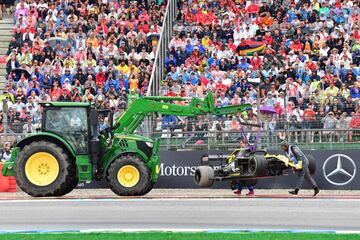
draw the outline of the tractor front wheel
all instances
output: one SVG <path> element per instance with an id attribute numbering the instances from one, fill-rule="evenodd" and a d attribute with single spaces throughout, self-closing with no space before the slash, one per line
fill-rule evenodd
<path id="1" fill-rule="evenodd" d="M 123 196 L 139 196 L 144 195 L 149 192 L 152 188 L 151 177 L 150 172 L 145 162 L 138 157 L 133 155 L 126 155 L 118 158 L 111 164 L 108 170 L 107 179 L 110 187 L 112 191 L 118 195 Z"/>
<path id="2" fill-rule="evenodd" d="M 61 196 L 69 192 L 73 189 L 74 182 L 77 178 L 76 173 L 76 165 L 62 148 L 55 144 L 47 141 L 41 141 L 37 142 L 33 142 L 22 149 L 19 154 L 14 166 L 16 182 L 21 189 L 28 194 L 36 197 L 57 196 Z"/>

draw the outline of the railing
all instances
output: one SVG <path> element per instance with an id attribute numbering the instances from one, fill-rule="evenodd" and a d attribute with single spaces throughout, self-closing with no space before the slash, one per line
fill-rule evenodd
<path id="1" fill-rule="evenodd" d="M 360 149 L 360 129 L 288 129 L 284 130 L 267 131 L 263 130 L 259 131 L 246 131 L 246 135 L 252 145 L 255 141 L 256 135 L 259 134 L 258 148 L 267 149 L 279 149 L 281 141 L 285 139 L 290 143 L 299 145 L 304 149 L 322 149 L 331 150 Z M 229 131 L 231 130 L 217 131 L 212 130 L 206 131 L 184 131 L 181 129 L 164 129 L 153 131 L 150 137 L 154 139 L 160 139 L 160 148 L 164 150 L 226 150 L 238 148 L 240 142 L 243 138 L 241 131 Z M 8 125 L 6 133 L 0 133 L 0 142 L 2 147 L 7 141 L 14 145 L 27 135 L 24 131 L 26 123 L 13 123 Z"/>
<path id="2" fill-rule="evenodd" d="M 24 125 L 27 125 L 27 123 L 23 123 L 19 122 L 20 123 L 14 123 L 2 124 L 3 127 L 3 131 L 4 132 L 0 133 L 0 146 L 3 147 L 6 142 L 10 142 L 11 144 L 12 145 L 18 142 L 22 139 L 25 137 L 24 129 L 28 127 Z"/>
<path id="3" fill-rule="evenodd" d="M 338 129 L 290 129 L 286 130 L 267 131 L 263 130 L 259 131 L 259 137 L 258 148 L 267 149 L 280 149 L 280 144 L 282 140 L 287 140 L 289 143 L 299 145 L 303 149 L 322 149 L 331 150 L 358 149 L 360 146 L 360 130 Z M 172 130 L 168 129 L 153 132 L 152 138 L 158 138 L 162 141 L 160 145 L 161 149 L 172 150 L 226 150 L 238 148 L 240 142 L 243 138 L 241 131 L 194 131 L 188 132 L 177 129 Z M 247 131 L 246 134 L 252 145 L 255 142 L 257 131 Z"/>
<path id="4" fill-rule="evenodd" d="M 177 8 L 177 4 L 176 0 L 168 0 L 167 7 L 161 32 L 157 51 L 153 66 L 152 72 L 147 93 L 147 96 L 154 96 L 158 95 L 159 90 L 161 81 L 164 79 L 164 73 L 165 69 L 164 68 L 165 60 L 167 53 L 168 49 L 168 45 L 171 39 L 173 32 L 173 28 L 176 15 L 178 10 Z"/>
<path id="5" fill-rule="evenodd" d="M 145 128 L 141 127 L 136 131 L 139 134 L 161 139 L 161 149 L 185 149 L 189 150 L 196 149 L 205 149 L 209 150 L 214 149 L 230 149 L 238 147 L 239 141 L 243 138 L 241 130 L 234 131 L 230 130 L 231 122 L 229 119 L 217 120 L 212 121 L 211 115 L 206 118 L 195 120 L 185 119 L 186 122 L 177 120 L 176 123 L 164 125 L 161 118 L 157 118 L 156 122 L 152 122 L 148 118 L 148 126 L 155 126 L 152 128 Z M 348 124 L 343 125 L 337 124 L 336 128 L 326 129 L 319 127 L 315 129 L 314 126 L 322 126 L 322 121 L 313 122 L 311 126 L 299 123 L 295 126 L 290 123 L 284 122 L 276 121 L 272 127 L 268 122 L 264 124 L 266 130 L 255 131 L 260 126 L 250 122 L 241 122 L 246 130 L 246 136 L 253 143 L 258 133 L 259 139 L 258 147 L 272 149 L 276 149 L 282 140 L 286 140 L 291 143 L 295 143 L 300 145 L 305 149 L 360 149 L 360 129 L 349 129 Z M 1 124 L 2 128 L 0 135 L 0 143 L 2 147 L 8 140 L 12 145 L 18 142 L 29 132 L 35 132 L 39 125 L 32 122 L 22 122 L 18 120 L 8 119 L 7 100 L 3 98 L 3 116 Z M 191 125 L 190 129 L 198 129 L 199 125 L 207 127 L 201 127 L 200 129 L 210 129 L 201 131 L 183 131 Z M 167 129 L 165 126 L 171 126 Z M 345 121 L 349 122 L 349 118 Z M 220 129 L 217 127 L 221 125 Z"/>

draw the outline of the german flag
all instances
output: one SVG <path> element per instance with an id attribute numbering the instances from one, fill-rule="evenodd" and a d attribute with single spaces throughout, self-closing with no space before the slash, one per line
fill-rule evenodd
<path id="1" fill-rule="evenodd" d="M 265 48 L 266 48 L 266 44 L 265 42 L 249 40 L 243 40 L 238 46 L 239 54 L 242 56 L 251 56 L 255 53 L 253 52 L 258 52 L 260 55 Z"/>

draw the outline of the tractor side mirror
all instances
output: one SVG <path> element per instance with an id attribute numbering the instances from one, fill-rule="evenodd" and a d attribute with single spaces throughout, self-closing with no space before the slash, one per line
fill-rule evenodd
<path id="1" fill-rule="evenodd" d="M 112 111 L 110 111 L 108 118 L 109 123 L 111 128 L 113 127 L 113 120 L 114 112 Z"/>

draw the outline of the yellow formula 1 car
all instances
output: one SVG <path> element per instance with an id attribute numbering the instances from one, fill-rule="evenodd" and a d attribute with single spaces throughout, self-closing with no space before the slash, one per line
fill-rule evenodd
<path id="1" fill-rule="evenodd" d="M 195 171 L 195 181 L 198 186 L 208 188 L 213 185 L 214 181 L 237 180 L 241 182 L 243 186 L 255 186 L 259 178 L 267 178 L 277 176 L 281 176 L 288 175 L 290 172 L 302 170 L 298 167 L 286 155 L 278 154 L 272 154 L 265 151 L 253 151 L 250 149 L 237 149 L 227 156 L 219 154 L 211 155 L 204 155 L 201 160 L 201 165 Z M 309 169 L 312 176 L 315 173 L 316 167 L 313 155 L 307 155 L 309 162 Z"/>
<path id="2" fill-rule="evenodd" d="M 257 150 L 257 144 L 260 136 L 259 132 L 257 133 L 254 144 L 250 145 L 249 141 L 243 127 L 242 133 L 246 148 L 240 149 L 236 149 L 229 155 L 225 156 L 220 154 L 210 155 L 204 155 L 201 160 L 201 165 L 195 171 L 195 183 L 201 187 L 211 187 L 215 181 L 229 180 L 233 182 L 235 181 L 240 181 L 243 186 L 255 186 L 258 179 L 286 175 L 291 172 L 300 171 L 302 168 L 301 164 L 296 164 L 285 155 L 281 154 L 273 154 L 263 150 Z M 313 155 L 306 154 L 309 161 L 309 170 L 311 175 L 315 174 L 316 166 Z M 245 124 L 249 125 L 260 126 L 253 124 Z"/>

